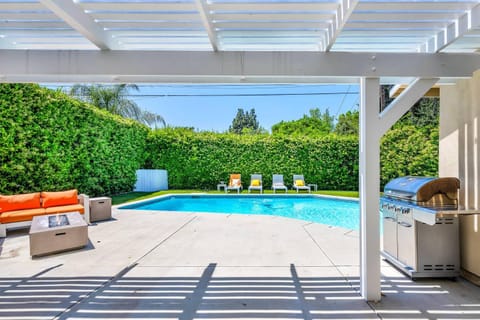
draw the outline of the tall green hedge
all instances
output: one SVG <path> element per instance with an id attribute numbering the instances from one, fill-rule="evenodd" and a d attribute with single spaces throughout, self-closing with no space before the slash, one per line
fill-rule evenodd
<path id="1" fill-rule="evenodd" d="M 292 174 L 304 174 L 307 183 L 316 183 L 320 189 L 337 190 L 358 190 L 358 136 L 345 137 L 330 135 L 320 138 L 294 137 L 290 138 L 267 135 L 244 135 L 209 133 L 197 133 L 187 130 L 166 129 L 153 132 L 148 137 L 147 149 L 149 153 L 147 167 L 167 169 L 169 176 L 169 183 L 172 188 L 195 188 L 212 189 L 221 180 L 226 181 L 230 173 L 241 173 L 244 185 L 249 183 L 251 173 L 263 173 L 264 186 L 271 186 L 271 178 L 274 173 L 283 174 L 286 184 L 292 186 Z M 392 178 L 407 175 L 430 175 L 434 176 L 438 174 L 438 127 L 419 128 L 414 126 L 398 124 L 383 137 L 381 145 L 381 174 L 380 189 Z"/>
<path id="2" fill-rule="evenodd" d="M 409 175 L 434 176 L 438 176 L 439 140 L 439 130 L 438 126 L 429 126 L 421 127 L 410 125 L 405 125 L 397 124 L 383 136 L 381 146 L 381 185 L 383 186 L 390 180 L 397 177 Z"/>
<path id="3" fill-rule="evenodd" d="M 251 173 L 262 173 L 265 187 L 271 186 L 272 173 L 284 174 L 285 183 L 291 187 L 293 174 L 304 174 L 308 183 L 316 183 L 320 189 L 341 190 L 358 190 L 358 137 L 329 135 L 321 138 L 262 135 L 240 135 L 224 133 L 196 132 L 184 129 L 167 129 L 152 131 L 139 123 L 119 117 L 80 102 L 61 93 L 30 84 L 1 84 L 0 89 L 0 193 L 6 194 L 75 188 L 92 196 L 114 194 L 131 191 L 136 181 L 136 170 L 143 167 L 168 170 L 170 188 L 188 188 L 213 189 L 219 181 L 227 181 L 229 173 L 241 173 L 244 185 L 248 185 Z M 393 178 L 404 175 L 437 175 L 438 165 L 438 127 L 419 127 L 399 123 L 383 137 L 381 149 L 381 186 Z"/>
<path id="4" fill-rule="evenodd" d="M 0 193 L 7 194 L 48 190 L 52 191 L 73 188 L 93 196 L 131 191 L 136 179 L 136 170 L 141 167 L 145 159 L 145 146 L 148 128 L 133 121 L 109 114 L 71 98 L 60 92 L 50 90 L 31 84 L 1 84 L 0 92 Z"/>
<path id="5" fill-rule="evenodd" d="M 209 133 L 197 133 L 186 130 L 174 130 L 168 129 L 154 131 L 149 135 L 147 147 L 149 154 L 148 168 L 162 168 L 168 170 L 170 188 L 194 188 L 213 189 L 220 180 L 227 181 L 230 173 L 242 173 L 243 184 L 248 186 L 251 173 L 262 173 L 265 186 L 271 186 L 272 174 L 283 174 L 286 185 L 292 185 L 292 174 L 304 174 L 307 183 L 316 183 L 320 189 L 343 190 L 356 190 L 358 185 L 358 139 L 354 137 L 341 137 L 329 136 L 318 139 L 277 137 L 269 135 L 244 135 Z"/>

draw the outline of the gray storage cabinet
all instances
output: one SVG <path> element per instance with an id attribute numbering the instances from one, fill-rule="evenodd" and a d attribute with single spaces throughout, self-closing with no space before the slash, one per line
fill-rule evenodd
<path id="1" fill-rule="evenodd" d="M 91 198 L 89 199 L 90 207 L 90 221 L 93 222 L 111 219 L 111 198 L 107 197 L 97 197 L 95 198 Z"/>

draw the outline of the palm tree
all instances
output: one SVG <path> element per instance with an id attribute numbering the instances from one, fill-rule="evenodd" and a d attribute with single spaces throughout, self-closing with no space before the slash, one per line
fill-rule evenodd
<path id="1" fill-rule="evenodd" d="M 134 84 L 123 84 L 110 86 L 98 85 L 81 85 L 77 84 L 72 87 L 69 94 L 81 100 L 106 110 L 114 114 L 133 119 L 156 129 L 160 125 L 165 126 L 166 124 L 164 118 L 159 115 L 142 109 L 134 102 L 128 99 L 127 97 L 129 89 L 139 90 L 138 86 Z"/>
<path id="2" fill-rule="evenodd" d="M 157 114 L 144 110 L 142 115 L 143 123 L 144 123 L 152 128 L 157 129 L 161 126 L 164 127 L 166 126 L 166 123 L 163 117 Z"/>

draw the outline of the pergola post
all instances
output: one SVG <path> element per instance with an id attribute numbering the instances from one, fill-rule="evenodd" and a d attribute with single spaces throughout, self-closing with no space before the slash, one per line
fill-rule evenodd
<path id="1" fill-rule="evenodd" d="M 381 299 L 380 276 L 380 258 L 379 254 L 380 248 L 379 207 L 380 156 L 380 128 L 378 128 L 379 120 L 379 90 L 380 86 L 379 82 L 379 78 L 360 78 L 360 150 L 359 159 L 360 221 L 360 289 L 362 297 L 369 301 L 378 301 Z"/>
<path id="2" fill-rule="evenodd" d="M 380 214 L 379 210 L 380 160 L 380 139 L 395 122 L 404 114 L 437 82 L 439 78 L 417 78 L 393 101 L 380 113 L 380 87 L 379 78 L 368 78 L 362 77 L 360 81 L 360 147 L 359 162 L 360 166 L 359 173 L 360 207 L 360 289 L 362 297 L 369 301 L 379 301 L 381 296 L 380 249 Z"/>

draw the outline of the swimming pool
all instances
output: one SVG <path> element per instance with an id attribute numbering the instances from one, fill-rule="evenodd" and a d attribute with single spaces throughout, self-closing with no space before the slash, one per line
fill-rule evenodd
<path id="1" fill-rule="evenodd" d="M 280 216 L 314 222 L 356 230 L 359 230 L 359 206 L 358 201 L 324 197 L 309 195 L 169 195 L 129 205 L 122 206 L 118 209 L 154 210 L 165 211 L 199 212 L 218 213 L 256 214 Z"/>

